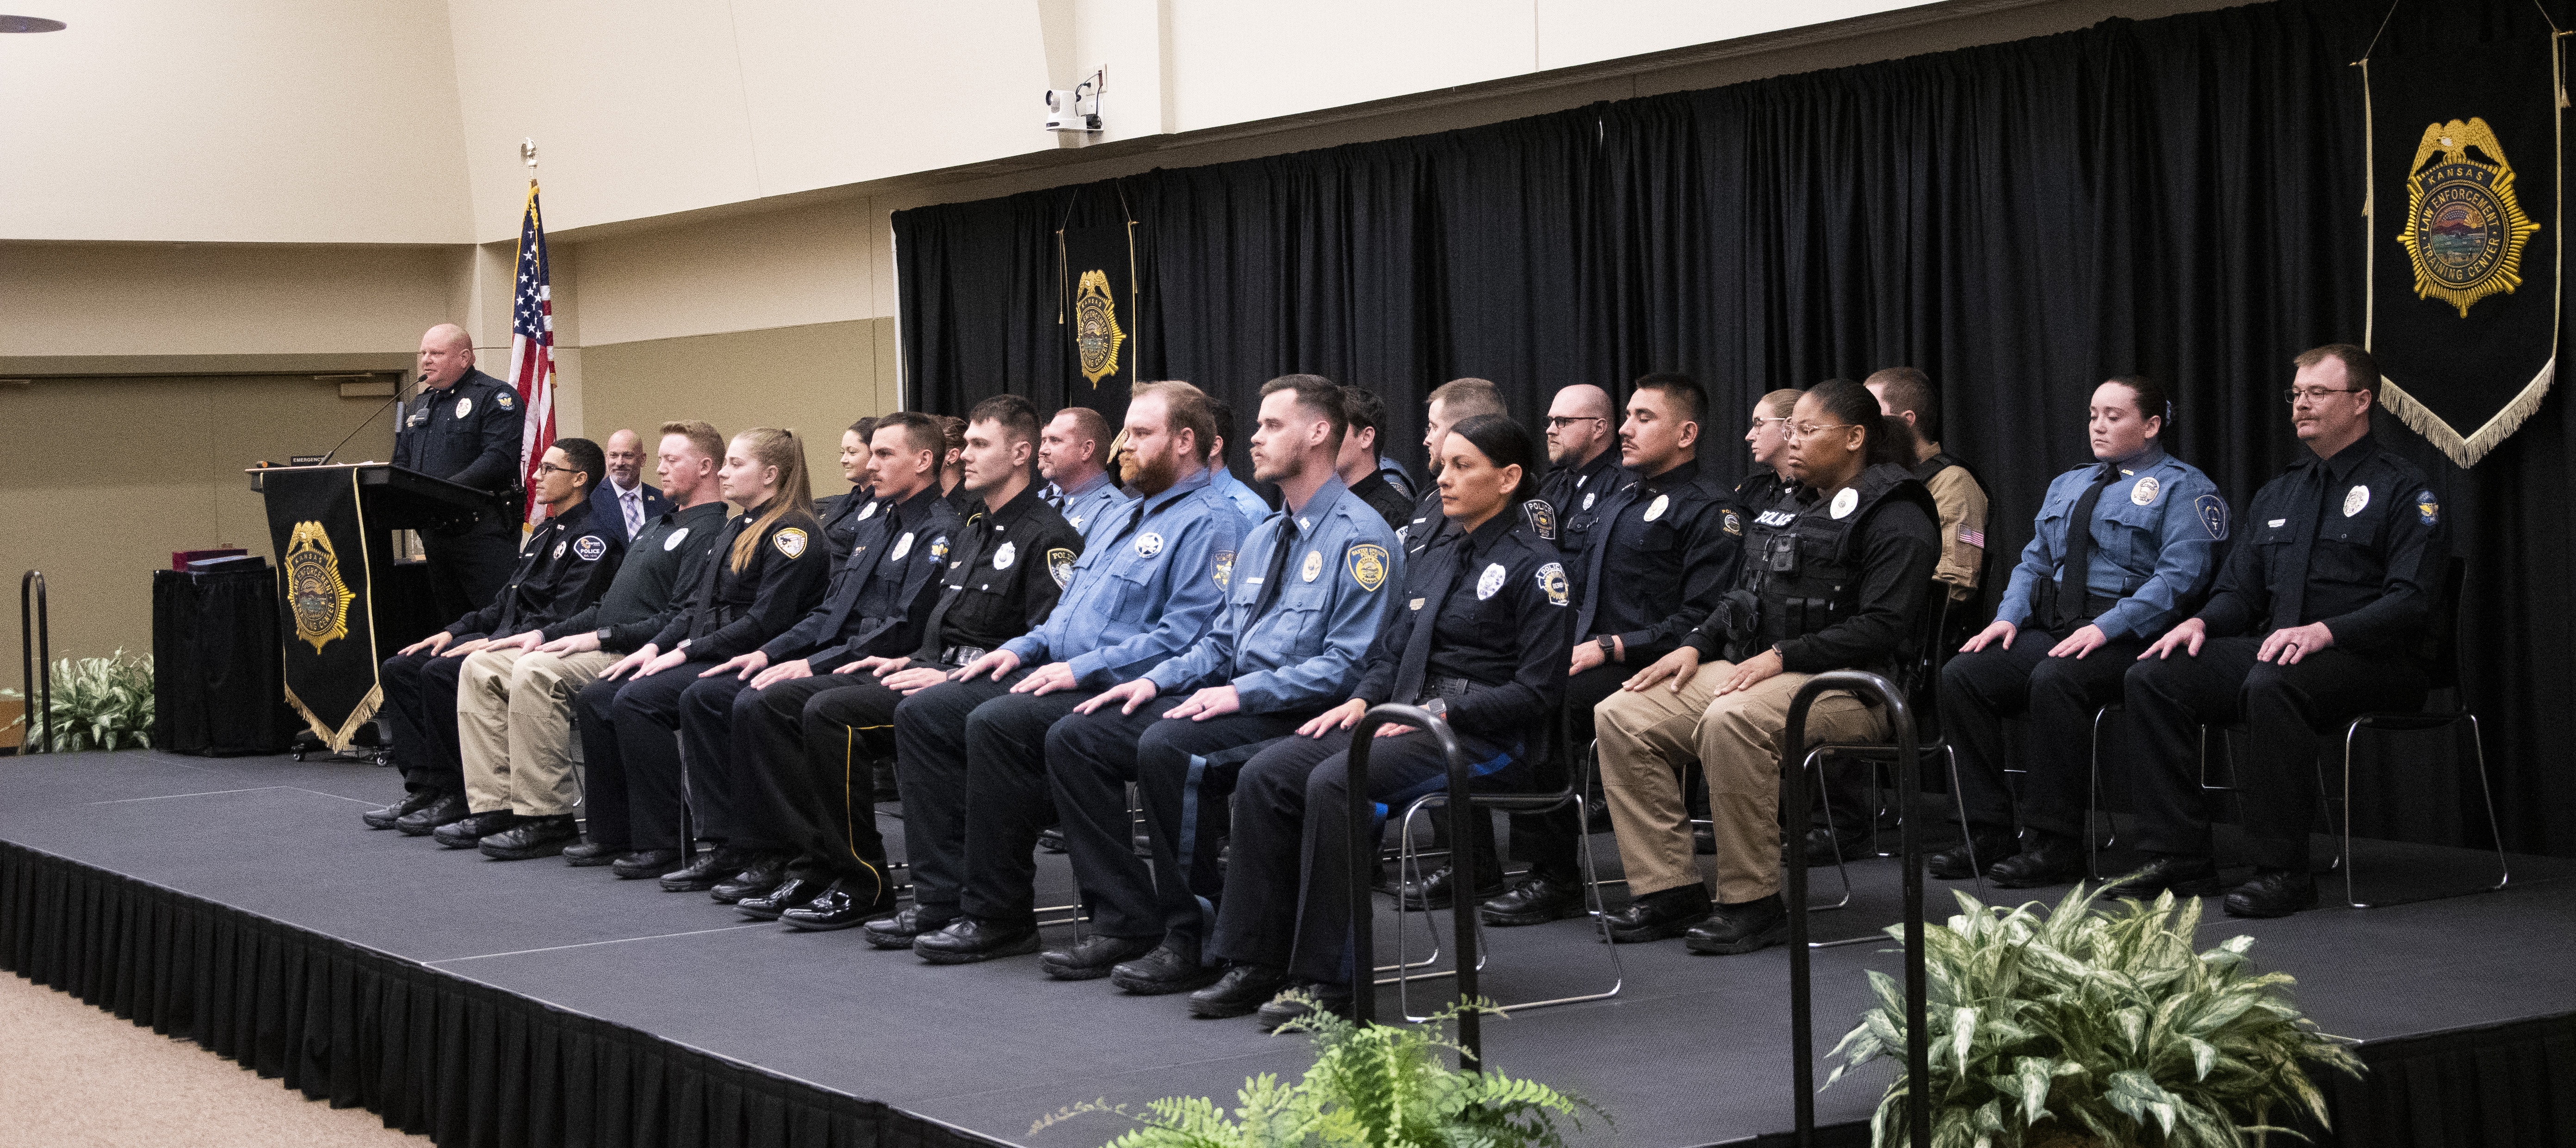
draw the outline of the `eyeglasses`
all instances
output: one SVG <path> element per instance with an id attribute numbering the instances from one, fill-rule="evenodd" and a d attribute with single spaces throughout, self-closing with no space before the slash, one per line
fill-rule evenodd
<path id="1" fill-rule="evenodd" d="M 1852 426 L 1857 424 L 1792 424 L 1788 429 L 1788 439 L 1799 440 L 1824 431 Z"/>
<path id="2" fill-rule="evenodd" d="M 1574 423 L 1584 421 L 1601 421 L 1606 422 L 1606 418 L 1602 416 L 1548 416 L 1545 420 L 1550 430 L 1561 430 Z"/>
<path id="3" fill-rule="evenodd" d="M 2284 392 L 2285 401 L 2294 406 L 2304 399 L 2313 402 L 2323 401 L 2326 395 L 2338 394 L 2358 393 L 2358 389 L 2348 388 L 2324 388 L 2320 387 L 2300 388 L 2293 387 Z"/>
<path id="4" fill-rule="evenodd" d="M 1786 425 L 1791 419 L 1787 416 L 1769 417 L 1755 416 L 1752 421 L 1752 429 L 1754 433 L 1761 433 L 1767 424 L 1777 423 Z"/>
<path id="5" fill-rule="evenodd" d="M 537 468 L 537 473 L 541 475 L 556 474 L 569 474 L 582 473 L 578 468 L 561 467 L 547 462 L 540 462 Z"/>

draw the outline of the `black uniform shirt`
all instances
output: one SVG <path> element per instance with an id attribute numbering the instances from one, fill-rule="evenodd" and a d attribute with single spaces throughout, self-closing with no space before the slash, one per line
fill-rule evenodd
<path id="1" fill-rule="evenodd" d="M 1400 529 L 1407 526 L 1411 518 L 1412 500 L 1387 480 L 1382 473 L 1372 473 L 1348 488 L 1349 492 L 1380 515 L 1390 527 Z"/>
<path id="2" fill-rule="evenodd" d="M 2449 547 L 2439 503 L 2419 467 L 2383 449 L 2370 434 L 2326 460 L 2309 455 L 2257 491 L 2246 518 L 2247 536 L 2231 551 L 2211 600 L 2200 614 L 2213 635 L 2230 636 L 2323 622 L 2339 645 L 2358 650 L 2406 650 L 2426 633 Z"/>
<path id="3" fill-rule="evenodd" d="M 1435 475 L 1423 494 L 1415 501 L 1409 521 L 1398 527 L 1400 539 L 1408 556 L 1418 556 L 1450 531 L 1450 524 L 1445 516 Z"/>
<path id="4" fill-rule="evenodd" d="M 1585 464 L 1553 467 L 1541 481 L 1539 497 L 1554 509 L 1558 525 L 1556 545 L 1570 565 L 1583 553 L 1604 517 L 1599 504 L 1632 477 L 1620 467 L 1620 453 L 1614 443 Z"/>
<path id="5" fill-rule="evenodd" d="M 506 501 L 514 499 L 523 479 L 519 469 L 524 414 L 514 388 L 476 369 L 471 369 L 443 391 L 425 389 L 408 405 L 397 432 L 392 464 L 494 494 Z"/>
<path id="6" fill-rule="evenodd" d="M 1745 520 L 1728 489 L 1704 479 L 1700 463 L 1694 458 L 1651 478 L 1629 481 L 1595 504 L 1604 522 L 1593 530 L 1600 538 L 1582 557 L 1575 640 L 1614 634 L 1625 647 L 1627 662 L 1641 666 L 1677 648 L 1681 638 L 1709 616 L 1739 576 Z"/>
<path id="7" fill-rule="evenodd" d="M 1572 618 L 1569 587 L 1554 544 L 1537 536 L 1516 508 L 1508 507 L 1473 532 L 1445 531 L 1443 541 L 1407 564 L 1405 594 L 1372 646 L 1354 696 L 1372 704 L 1416 699 L 1396 697 L 1415 626 L 1428 622 L 1433 627 L 1424 679 L 1461 678 L 1487 687 L 1462 698 L 1444 698 L 1447 722 L 1459 733 L 1509 740 L 1562 705 Z"/>
<path id="8" fill-rule="evenodd" d="M 1035 628 L 1051 614 L 1084 546 L 1084 537 L 1031 484 L 997 510 L 984 510 L 967 523 L 962 537 L 952 548 L 930 625 L 926 626 L 922 647 L 912 656 L 919 663 L 936 663 L 949 648 L 992 649 Z"/>
<path id="9" fill-rule="evenodd" d="M 1862 580 L 1853 614 L 1818 632 L 1784 640 L 1777 645 L 1786 671 L 1803 673 L 1883 665 L 1920 631 L 1922 612 L 1930 607 L 1929 583 L 1941 555 L 1939 524 L 1916 503 L 1891 499 L 1874 509 L 1860 529 L 1857 550 Z M 1822 499 L 1815 489 L 1799 485 L 1780 502 L 1801 512 L 1815 510 Z M 1709 626 L 1694 633 L 1705 635 Z"/>
<path id="10" fill-rule="evenodd" d="M 880 499 L 879 509 L 857 528 L 853 545 L 840 570 L 832 575 L 822 601 L 793 626 L 761 647 L 773 663 L 804 656 L 817 674 L 864 657 L 906 653 L 916 645 L 933 597 L 928 591 L 961 525 L 935 487 L 925 487 L 900 503 Z"/>
<path id="11" fill-rule="evenodd" d="M 592 507 L 586 498 L 564 514 L 552 516 L 529 532 L 510 577 L 493 602 L 456 620 L 445 631 L 455 638 L 474 634 L 512 636 L 574 614 L 592 605 L 613 580 L 625 550 L 622 523 L 602 530 L 591 529 Z"/>
<path id="12" fill-rule="evenodd" d="M 816 500 L 816 516 L 822 525 L 831 558 L 830 567 L 832 573 L 837 574 L 851 553 L 862 518 L 876 501 L 870 488 L 858 487 L 844 494 Z"/>
<path id="13" fill-rule="evenodd" d="M 803 511 L 789 511 L 764 529 L 739 571 L 730 558 L 735 539 L 759 519 L 759 509 L 730 518 L 704 565 L 688 605 L 658 632 L 650 643 L 662 650 L 688 648 L 693 660 L 727 660 L 753 650 L 794 624 L 821 599 L 829 575 L 828 557 L 820 552 L 820 524 Z"/>
<path id="14" fill-rule="evenodd" d="M 637 649 L 657 633 L 686 604 L 681 597 L 696 584 L 707 555 L 723 531 L 727 507 L 717 500 L 659 514 L 629 545 L 605 594 L 591 607 L 544 628 L 543 637 L 549 641 L 584 632 L 610 631 L 601 641 L 601 649 L 621 653 Z"/>

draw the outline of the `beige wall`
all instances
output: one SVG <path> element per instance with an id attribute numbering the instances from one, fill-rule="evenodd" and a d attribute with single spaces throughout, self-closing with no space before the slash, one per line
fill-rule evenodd
<path id="1" fill-rule="evenodd" d="M 893 367 L 895 332 L 892 319 L 840 322 L 593 346 L 583 349 L 583 420 L 594 439 L 626 427 L 648 434 L 663 421 L 702 417 L 728 437 L 757 425 L 795 429 L 805 443 L 811 481 L 817 497 L 848 490 L 836 467 L 840 432 L 859 417 L 895 409 Z"/>
<path id="2" fill-rule="evenodd" d="M 464 315 L 470 263 L 468 248 L 400 245 L 0 242 L 0 362 L 27 357 L 306 354 L 413 351 L 427 326 Z"/>
<path id="3" fill-rule="evenodd" d="M 49 584 L 52 647 L 56 657 L 104 656 L 119 646 L 137 656 L 151 649 L 150 571 L 167 568 L 171 551 L 234 544 L 273 559 L 262 501 L 240 471 L 259 459 L 282 462 L 294 453 L 322 453 L 355 428 L 365 427 L 342 451 L 342 459 L 386 459 L 392 446 L 391 420 L 378 399 L 342 399 L 334 385 L 302 377 L 189 377 L 181 378 L 42 379 L 26 387 L 0 385 L 0 571 L 14 580 L 25 569 L 42 569 Z M 5 684 L 15 688 L 19 625 L 13 601 L 0 630 L 10 660 Z M 72 433 L 79 428 L 114 428 L 113 434 Z"/>

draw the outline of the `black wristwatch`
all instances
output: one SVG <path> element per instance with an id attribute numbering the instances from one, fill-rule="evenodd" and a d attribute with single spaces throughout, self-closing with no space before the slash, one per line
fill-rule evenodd
<path id="1" fill-rule="evenodd" d="M 1618 662 L 1618 649 L 1614 637 L 1610 635 L 1603 635 L 1597 638 L 1597 642 L 1605 662 Z"/>
<path id="2" fill-rule="evenodd" d="M 610 641 L 613 633 L 613 627 L 602 627 L 596 631 L 595 638 L 603 647 Z"/>

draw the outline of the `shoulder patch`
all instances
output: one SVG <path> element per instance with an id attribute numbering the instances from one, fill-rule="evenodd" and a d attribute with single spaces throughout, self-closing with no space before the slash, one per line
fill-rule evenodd
<path id="1" fill-rule="evenodd" d="M 2439 524 L 2440 506 L 2433 492 L 2427 489 L 2417 491 L 2414 499 L 2421 523 L 2425 526 L 2430 527 Z"/>
<path id="2" fill-rule="evenodd" d="M 1046 554 L 1046 565 L 1050 575 L 1060 589 L 1064 588 L 1071 578 L 1076 557 L 1075 551 L 1069 548 L 1049 548 Z"/>
<path id="3" fill-rule="evenodd" d="M 1740 514 L 1731 508 L 1722 512 L 1720 525 L 1723 532 L 1729 535 L 1740 537 L 1743 533 L 1743 523 Z"/>
<path id="4" fill-rule="evenodd" d="M 515 392 L 505 387 L 495 392 L 494 401 L 500 409 L 507 410 L 512 409 L 518 400 Z"/>
<path id="5" fill-rule="evenodd" d="M 790 559 L 799 558 L 806 548 L 808 539 L 806 534 L 801 528 L 789 527 L 777 531 L 772 537 L 773 545 L 781 554 Z"/>
<path id="6" fill-rule="evenodd" d="M 574 541 L 572 545 L 573 553 L 586 562 L 594 562 L 603 557 L 607 548 L 605 540 L 597 535 L 584 535 Z"/>
<path id="7" fill-rule="evenodd" d="M 2205 494 L 2194 499 L 2194 511 L 2213 541 L 2223 541 L 2228 537 L 2229 523 L 2229 509 L 2224 499 L 2215 494 Z"/>
<path id="8" fill-rule="evenodd" d="M 1388 576 L 1388 553 L 1384 548 L 1372 543 L 1364 543 L 1351 548 L 1347 555 L 1348 566 L 1354 580 L 1364 591 L 1373 592 L 1382 586 Z"/>
<path id="9" fill-rule="evenodd" d="M 1551 604 L 1560 607 L 1567 605 L 1569 598 L 1569 584 L 1562 565 L 1556 562 L 1550 562 L 1540 567 L 1536 574 L 1537 583 L 1546 594 Z"/>
<path id="10" fill-rule="evenodd" d="M 1230 586 L 1230 578 L 1235 562 L 1235 552 L 1231 550 L 1218 550 L 1212 554 L 1212 572 L 1215 582 L 1221 586 Z"/>
<path id="11" fill-rule="evenodd" d="M 1553 509 L 1543 500 L 1533 499 L 1524 503 L 1523 508 L 1526 519 L 1533 532 L 1543 539 L 1554 541 L 1557 537 L 1557 525 Z"/>
<path id="12" fill-rule="evenodd" d="M 934 561 L 945 559 L 950 549 L 949 539 L 945 534 L 934 539 L 930 546 L 930 554 Z"/>

